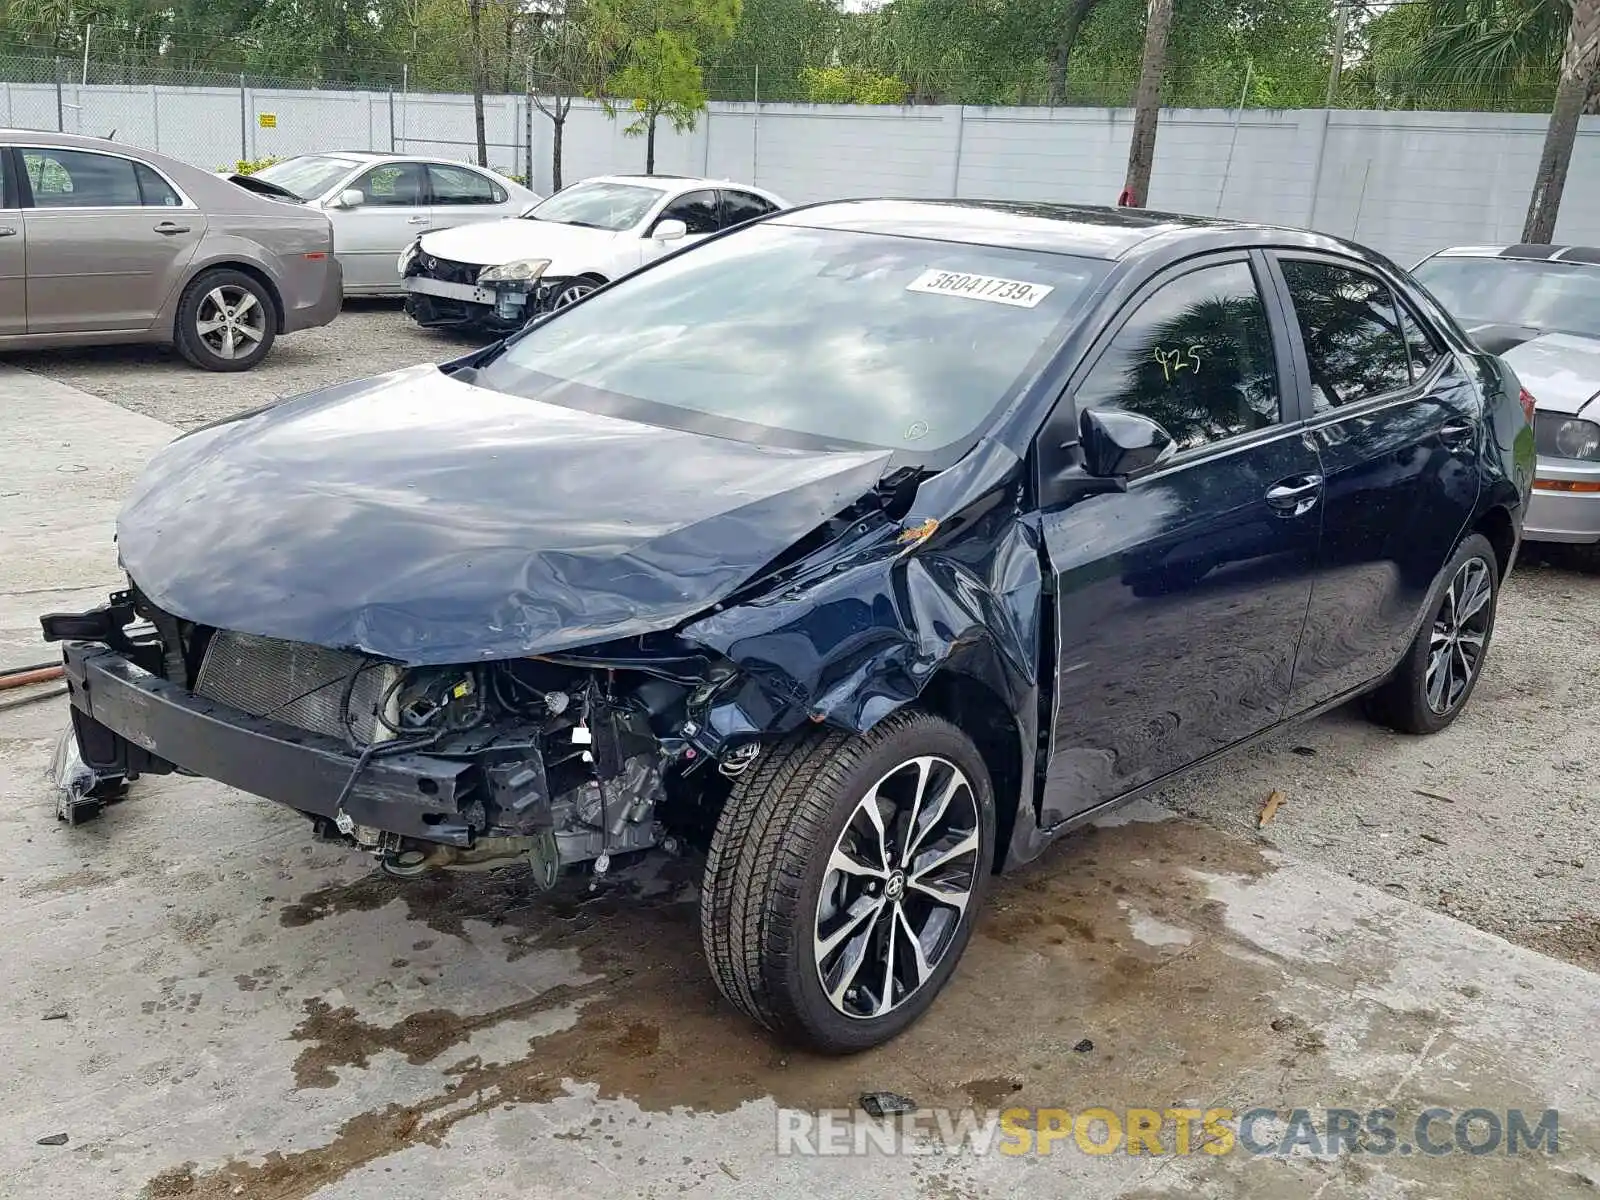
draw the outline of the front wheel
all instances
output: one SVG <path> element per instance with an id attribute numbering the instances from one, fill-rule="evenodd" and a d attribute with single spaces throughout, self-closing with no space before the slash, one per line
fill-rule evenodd
<path id="1" fill-rule="evenodd" d="M 768 749 L 739 777 L 719 819 L 707 861 L 701 912 L 702 942 L 718 987 L 737 1008 L 786 1039 L 824 1053 L 854 1053 L 890 1040 L 924 1014 L 950 977 L 970 938 L 994 861 L 995 807 L 988 773 L 974 744 L 955 726 L 929 714 L 905 711 L 886 718 L 865 735 L 808 731 Z"/>
<path id="2" fill-rule="evenodd" d="M 1498 560 L 1488 539 L 1474 532 L 1464 540 L 1441 576 L 1446 581 L 1406 656 L 1393 675 L 1368 697 L 1368 713 L 1376 720 L 1406 734 L 1431 734 L 1446 728 L 1461 714 L 1480 676 L 1492 635 L 1500 587 Z"/>

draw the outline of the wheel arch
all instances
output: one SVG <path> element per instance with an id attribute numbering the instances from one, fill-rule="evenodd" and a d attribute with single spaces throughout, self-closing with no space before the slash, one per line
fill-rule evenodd
<path id="1" fill-rule="evenodd" d="M 177 324 L 183 312 L 183 298 L 198 279 L 211 270 L 231 270 L 250 277 L 263 287 L 273 306 L 274 320 L 274 334 L 284 334 L 285 308 L 281 292 L 269 273 L 253 263 L 233 258 L 222 258 L 193 267 L 179 292 L 172 314 L 171 335 L 175 342 L 178 335 Z"/>
<path id="2" fill-rule="evenodd" d="M 1497 502 L 1485 510 L 1473 524 L 1471 531 L 1482 534 L 1494 548 L 1499 576 L 1503 580 L 1513 564 L 1518 544 L 1518 536 L 1515 522 L 1509 509 Z"/>
<path id="3" fill-rule="evenodd" d="M 1023 734 L 1008 703 L 998 692 L 978 678 L 951 670 L 942 670 L 933 677 L 912 706 L 949 721 L 974 743 L 989 775 L 995 802 L 995 836 L 993 869 L 998 870 L 1005 864 L 1018 813 L 1025 770 Z"/>

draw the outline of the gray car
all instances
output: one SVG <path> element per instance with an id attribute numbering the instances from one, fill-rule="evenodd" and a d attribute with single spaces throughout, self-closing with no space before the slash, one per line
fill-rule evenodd
<path id="1" fill-rule="evenodd" d="M 24 130 L 0 130 L 0 350 L 140 342 L 172 344 L 194 365 L 223 372 L 249 369 L 265 356 L 277 335 L 328 324 L 338 314 L 342 290 L 331 225 L 323 214 L 256 195 L 212 174 L 155 153 L 100 139 Z"/>
<path id="2" fill-rule="evenodd" d="M 346 295 L 405 295 L 397 262 L 402 252 L 421 235 L 469 223 L 514 218 L 541 200 L 539 195 L 488 169 L 434 158 L 342 151 L 293 157 L 270 165 L 250 175 L 227 176 L 240 186 L 324 211 L 334 226 Z"/>

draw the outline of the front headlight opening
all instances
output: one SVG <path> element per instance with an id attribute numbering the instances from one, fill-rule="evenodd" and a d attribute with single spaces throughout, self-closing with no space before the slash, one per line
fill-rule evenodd
<path id="1" fill-rule="evenodd" d="M 1551 457 L 1583 461 L 1600 461 L 1600 424 L 1584 419 L 1542 413 L 1537 416 L 1536 429 L 1537 450 L 1541 454 Z"/>
<path id="2" fill-rule="evenodd" d="M 550 264 L 550 259 L 524 259 L 489 267 L 479 273 L 478 280 L 479 284 L 510 283 L 529 285 L 536 283 Z"/>

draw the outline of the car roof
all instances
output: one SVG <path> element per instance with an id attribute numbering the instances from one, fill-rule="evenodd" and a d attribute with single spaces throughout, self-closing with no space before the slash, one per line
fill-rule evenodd
<path id="1" fill-rule="evenodd" d="M 701 187 L 708 188 L 732 187 L 766 194 L 768 189 L 736 180 L 657 173 L 653 174 L 630 174 L 620 173 L 591 176 L 579 181 L 583 183 L 594 183 L 598 182 L 664 186 L 676 190 L 690 190 Z"/>
<path id="2" fill-rule="evenodd" d="M 1569 262 L 1592 265 L 1600 265 L 1600 247 L 1569 245 L 1527 244 L 1517 244 L 1506 246 L 1462 246 L 1446 248 L 1431 257 L 1467 257 Z"/>
<path id="3" fill-rule="evenodd" d="M 874 199 L 828 202 L 792 209 L 767 220 L 790 225 L 901 235 L 935 240 L 1038 250 L 1112 260 L 1122 259 L 1158 243 L 1195 239 L 1246 246 L 1284 245 L 1367 256 L 1371 253 L 1344 241 L 1303 230 L 1140 209 L 1015 201 Z"/>

